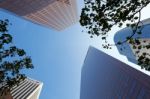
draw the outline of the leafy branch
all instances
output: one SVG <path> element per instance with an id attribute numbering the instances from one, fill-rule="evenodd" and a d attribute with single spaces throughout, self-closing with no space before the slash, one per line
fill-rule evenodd
<path id="1" fill-rule="evenodd" d="M 85 27 L 88 34 L 90 34 L 90 37 L 93 38 L 93 36 L 101 36 L 101 39 L 104 40 L 104 43 L 102 44 L 103 48 L 110 49 L 111 49 L 112 46 L 119 46 L 124 44 L 127 43 L 131 44 L 134 48 L 137 48 L 139 53 L 135 53 L 136 55 L 134 56 L 138 57 L 138 64 L 142 66 L 148 71 L 147 66 L 150 66 L 150 63 L 146 61 L 150 58 L 148 57 L 147 57 L 149 53 L 146 52 L 144 53 L 144 58 L 145 59 L 141 58 L 143 55 L 141 51 L 142 48 L 147 48 L 140 44 L 139 38 L 137 38 L 136 39 L 135 34 L 141 35 L 139 34 L 142 34 L 142 25 L 140 25 L 141 21 L 141 12 L 150 2 L 149 0 L 84 0 L 84 2 L 85 6 L 82 9 L 81 15 L 80 18 L 80 22 L 81 26 Z M 127 21 L 130 22 L 125 25 L 133 30 L 131 35 L 126 37 L 126 40 L 120 41 L 119 41 L 115 44 L 110 44 L 107 40 L 108 35 L 109 37 L 109 32 L 116 24 L 118 27 L 122 27 Z M 137 45 L 138 45 L 138 47 L 134 47 Z M 148 46 L 150 45 L 145 45 Z M 138 13 L 138 17 L 137 15 Z M 146 53 L 146 56 L 145 54 Z"/>
<path id="2" fill-rule="evenodd" d="M 33 69 L 34 65 L 33 67 L 32 61 L 30 57 L 26 55 L 26 52 L 22 49 L 17 48 L 13 43 L 12 41 L 13 37 L 8 33 L 8 29 L 9 21 L 7 20 L 0 20 L 0 95 L 2 95 L 7 91 L 5 90 L 9 90 L 14 86 L 18 84 L 20 84 L 18 83 L 26 78 L 26 75 L 21 72 L 22 70 L 27 69 Z"/>

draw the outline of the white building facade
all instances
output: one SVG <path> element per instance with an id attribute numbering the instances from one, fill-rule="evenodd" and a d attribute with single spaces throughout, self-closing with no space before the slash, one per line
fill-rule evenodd
<path id="1" fill-rule="evenodd" d="M 0 97 L 0 99 L 39 99 L 39 96 L 42 89 L 43 83 L 29 78 L 26 78 L 26 79 L 22 81 L 17 85 L 16 85 L 9 90 L 11 91 L 4 90 L 6 91 L 5 93 L 7 94 L 2 94 Z"/>

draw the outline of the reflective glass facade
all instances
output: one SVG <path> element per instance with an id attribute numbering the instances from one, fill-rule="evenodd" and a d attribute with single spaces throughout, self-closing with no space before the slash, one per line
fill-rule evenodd
<path id="1" fill-rule="evenodd" d="M 58 30 L 62 30 L 68 27 L 73 24 L 77 23 L 78 21 L 77 8 L 76 4 L 76 0 L 3 0 L 0 4 L 0 8 L 4 9 L 15 14 L 16 15 L 20 16 L 28 20 L 29 20 L 34 23 L 39 24 L 43 26 L 49 27 Z"/>
<path id="2" fill-rule="evenodd" d="M 92 47 L 90 47 L 87 54 L 82 70 L 81 81 L 81 90 L 80 99 L 150 99 L 150 77 L 147 75 L 137 70 L 118 60 L 96 49 Z"/>
<path id="3" fill-rule="evenodd" d="M 138 58 L 135 53 L 136 50 L 132 47 L 134 46 L 128 43 L 124 43 L 124 45 L 122 46 L 116 46 L 120 54 L 121 54 L 127 57 L 127 59 L 131 62 L 136 64 L 138 63 L 137 58 Z M 140 34 L 136 34 L 132 37 L 135 38 L 137 38 L 135 39 L 140 38 L 137 40 L 142 41 L 147 41 L 148 44 L 150 41 L 150 32 L 149 34 L 150 26 L 150 18 L 145 20 L 144 20 L 141 22 L 143 26 L 142 27 L 142 31 L 141 29 L 142 34 L 138 35 Z M 126 37 L 130 36 L 132 33 L 133 32 L 131 28 L 127 28 L 127 27 L 123 29 L 122 29 L 115 34 L 114 38 L 114 42 L 117 43 L 119 41 L 125 41 L 126 39 Z M 143 48 L 142 48 L 140 52 L 144 53 L 142 52 L 150 53 L 149 49 Z M 145 45 L 146 43 L 144 42 L 143 44 L 141 41 L 141 45 Z M 135 46 L 137 46 L 136 43 Z M 124 48 L 126 49 L 123 49 Z M 121 50 L 122 49 L 124 50 Z"/>

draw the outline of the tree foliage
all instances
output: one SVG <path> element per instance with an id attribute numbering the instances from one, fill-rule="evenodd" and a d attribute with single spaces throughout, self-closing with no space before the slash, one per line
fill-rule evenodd
<path id="1" fill-rule="evenodd" d="M 26 52 L 22 49 L 17 48 L 13 43 L 12 40 L 12 36 L 8 33 L 8 29 L 9 21 L 7 20 L 0 20 L 0 94 L 4 94 L 3 93 L 5 89 L 9 89 L 13 87 L 15 85 L 19 83 L 20 81 L 25 79 L 26 78 L 25 73 L 24 75 L 21 71 L 24 69 L 32 69 L 33 67 L 32 61 L 30 57 L 26 56 Z"/>
<path id="2" fill-rule="evenodd" d="M 140 18 L 141 20 L 141 12 L 143 8 L 147 6 L 150 2 L 150 0 L 84 0 L 84 2 L 85 6 L 82 9 L 81 15 L 80 18 L 80 22 L 81 26 L 85 27 L 87 31 L 86 32 L 92 36 L 89 37 L 93 38 L 93 36 L 101 36 L 102 40 L 106 41 L 105 42 L 102 46 L 107 49 L 112 49 L 110 48 L 114 45 L 119 46 L 124 44 L 125 43 L 130 43 L 135 48 L 139 50 L 136 53 L 137 58 L 138 56 L 138 64 L 143 68 L 147 70 L 150 70 L 150 57 L 149 53 L 140 53 L 141 48 L 147 48 L 149 51 L 149 46 L 150 44 L 144 45 L 143 45 L 140 43 L 139 38 L 134 38 L 135 34 L 139 34 L 138 35 L 142 34 L 142 24 Z M 124 41 L 119 41 L 115 44 L 109 44 L 111 43 L 107 42 L 107 38 L 109 34 L 109 32 L 115 25 L 119 27 L 120 27 L 124 24 L 126 24 L 126 26 L 132 28 L 132 33 L 130 36 L 126 37 L 126 40 Z"/>

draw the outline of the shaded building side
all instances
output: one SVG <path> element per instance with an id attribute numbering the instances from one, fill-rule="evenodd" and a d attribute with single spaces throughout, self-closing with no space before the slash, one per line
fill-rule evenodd
<path id="1" fill-rule="evenodd" d="M 150 87 L 149 85 L 150 81 L 150 77 L 147 75 L 137 70 L 118 60 L 96 49 L 92 47 L 90 47 L 87 54 L 86 58 L 83 65 L 81 76 L 81 88 L 80 99 L 150 99 Z"/>

